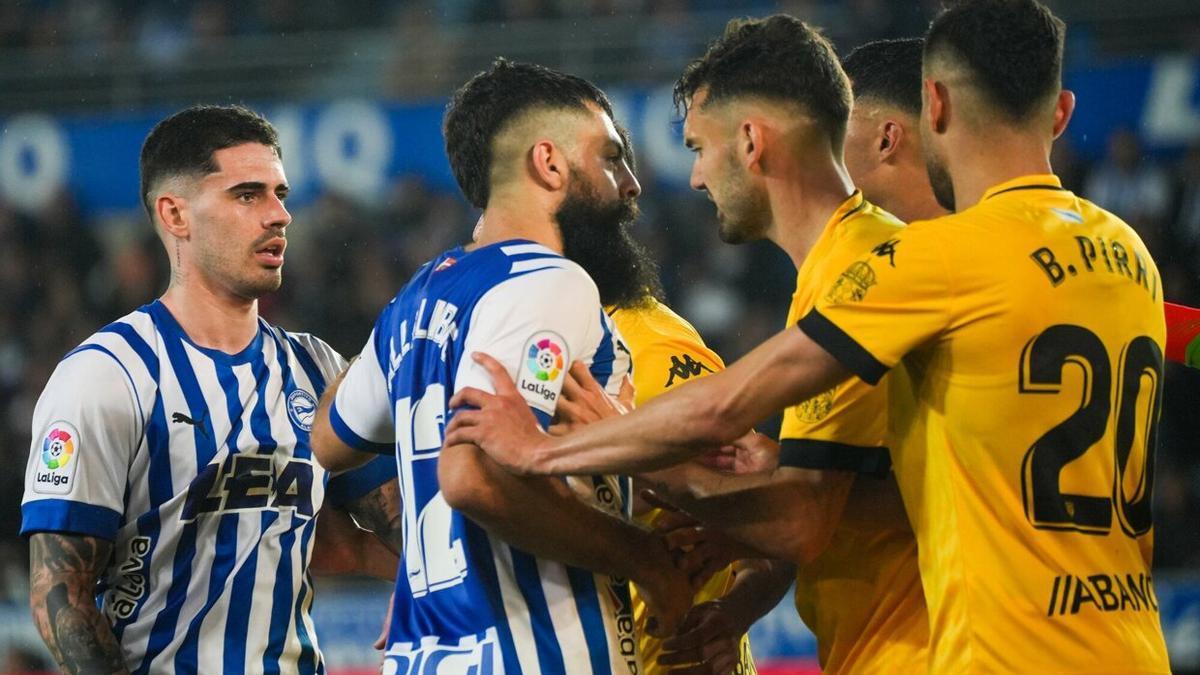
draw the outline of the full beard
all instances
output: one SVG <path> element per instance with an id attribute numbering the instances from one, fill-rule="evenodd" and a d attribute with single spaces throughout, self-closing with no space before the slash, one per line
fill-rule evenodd
<path id="1" fill-rule="evenodd" d="M 639 214 L 634 199 L 615 199 L 609 202 L 602 200 L 593 188 L 583 180 L 577 178 L 555 214 L 562 236 L 564 256 L 582 266 L 597 285 L 602 305 L 622 308 L 637 306 L 663 295 L 656 264 L 646 248 L 633 238 L 629 227 Z"/>

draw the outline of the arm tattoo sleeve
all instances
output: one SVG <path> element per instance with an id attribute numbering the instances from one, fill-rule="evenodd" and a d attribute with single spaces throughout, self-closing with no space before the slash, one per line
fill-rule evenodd
<path id="1" fill-rule="evenodd" d="M 65 673 L 94 675 L 126 672 L 121 649 L 107 621 L 95 605 L 95 586 L 98 578 L 109 562 L 112 546 L 111 542 L 92 537 L 51 533 L 37 533 L 31 539 L 31 607 L 36 625 L 43 639 Z"/>
<path id="2" fill-rule="evenodd" d="M 393 552 L 400 556 L 402 548 L 402 524 L 401 501 L 397 480 L 391 480 L 348 505 L 347 510 L 359 526 L 374 533 Z"/>

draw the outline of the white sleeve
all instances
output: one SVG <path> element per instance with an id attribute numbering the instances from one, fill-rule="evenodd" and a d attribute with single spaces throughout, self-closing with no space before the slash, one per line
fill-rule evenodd
<path id="1" fill-rule="evenodd" d="M 21 533 L 27 535 L 40 531 L 69 532 L 114 539 L 124 510 L 124 496 L 130 464 L 144 430 L 143 415 L 128 373 L 115 358 L 101 350 L 84 348 L 69 355 L 56 368 L 36 405 L 33 417 L 31 449 L 26 468 Z"/>
<path id="2" fill-rule="evenodd" d="M 346 367 L 346 359 L 331 346 L 316 336 L 307 333 L 291 334 L 295 342 L 303 347 L 306 352 L 310 355 L 326 383 L 332 382 Z"/>
<path id="3" fill-rule="evenodd" d="M 478 302 L 471 318 L 454 384 L 455 391 L 470 386 L 494 392 L 489 374 L 470 358 L 473 351 L 485 352 L 503 364 L 522 395 L 544 425 L 548 424 L 554 413 L 567 371 L 574 360 L 582 360 L 590 364 L 596 350 L 602 313 L 595 284 L 578 265 L 563 260 L 562 267 L 550 267 L 506 280 L 492 289 Z"/>
<path id="4" fill-rule="evenodd" d="M 372 331 L 359 357 L 351 364 L 336 393 L 334 402 L 330 409 L 330 422 L 335 433 L 344 443 L 356 449 L 386 454 L 394 454 L 395 433 L 387 382 L 380 354 L 376 346 L 376 331 Z"/>

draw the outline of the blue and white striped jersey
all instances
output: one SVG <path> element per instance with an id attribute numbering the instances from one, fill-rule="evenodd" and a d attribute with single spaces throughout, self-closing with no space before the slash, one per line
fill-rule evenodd
<path id="1" fill-rule="evenodd" d="M 114 541 L 114 555 L 98 590 L 98 601 L 122 646 L 128 668 L 134 673 L 314 673 L 324 669 L 309 613 L 314 589 L 307 572 L 317 513 L 325 499 L 351 501 L 396 476 L 391 461 L 376 462 L 327 482 L 327 473 L 312 459 L 308 438 L 319 394 L 345 363 L 332 348 L 310 335 L 289 333 L 263 322 L 251 345 L 234 355 L 194 345 L 162 303 L 156 300 L 100 330 L 62 359 L 36 406 L 23 505 L 22 534 L 53 532 L 89 535 Z"/>
<path id="2" fill-rule="evenodd" d="M 481 350 L 502 361 L 543 426 L 552 418 L 567 370 L 574 359 L 589 363 L 594 376 L 614 394 L 632 362 L 601 305 L 595 284 L 579 266 L 538 244 L 513 240 L 472 250 L 451 249 L 423 266 L 382 313 L 360 358 L 352 364 L 331 408 L 331 426 L 352 447 L 397 455 L 405 521 L 403 562 L 397 578 L 384 673 L 409 675 L 447 673 L 498 674 L 639 673 L 627 582 L 531 556 L 504 543 L 447 505 L 438 483 L 437 468 L 451 396 L 466 385 L 492 391 L 490 377 L 469 355 Z M 580 497 L 628 517 L 630 485 L 627 478 L 597 476 L 587 480 L 570 479 Z"/>

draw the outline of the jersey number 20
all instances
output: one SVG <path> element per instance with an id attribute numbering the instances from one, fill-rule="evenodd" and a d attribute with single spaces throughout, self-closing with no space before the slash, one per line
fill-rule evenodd
<path id="1" fill-rule="evenodd" d="M 1019 392 L 1026 394 L 1060 393 L 1064 366 L 1070 364 L 1079 367 L 1085 376 L 1080 406 L 1072 415 L 1039 438 L 1026 452 L 1022 466 L 1022 492 L 1026 515 L 1032 526 L 1042 529 L 1069 530 L 1101 535 L 1110 532 L 1114 510 L 1124 533 L 1133 538 L 1149 532 L 1153 522 L 1151 509 L 1157 425 L 1161 405 L 1163 358 L 1160 347 L 1149 337 L 1139 336 L 1123 348 L 1117 366 L 1118 379 L 1114 388 L 1109 355 L 1101 338 L 1082 326 L 1061 324 L 1051 327 L 1026 343 L 1021 358 Z M 1117 409 L 1115 424 L 1115 456 L 1105 460 L 1113 466 L 1111 497 L 1063 493 L 1059 477 L 1065 466 L 1081 457 L 1104 438 L 1110 427 L 1110 417 L 1114 401 Z M 1148 404 L 1137 406 L 1144 382 L 1148 384 Z M 1136 477 L 1132 491 L 1125 486 L 1127 476 Z"/>

